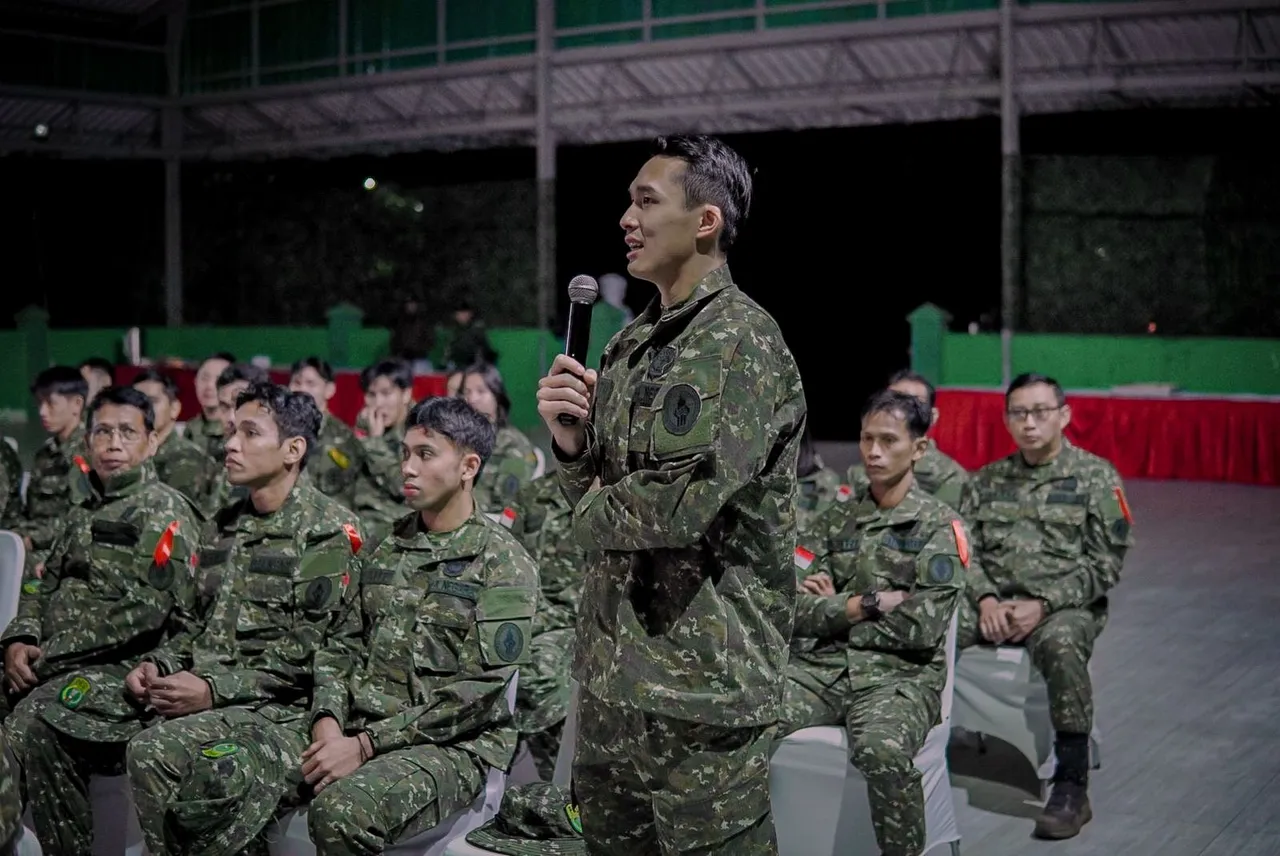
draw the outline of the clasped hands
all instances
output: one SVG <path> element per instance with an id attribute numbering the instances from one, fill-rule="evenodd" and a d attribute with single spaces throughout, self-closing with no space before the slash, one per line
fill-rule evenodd
<path id="1" fill-rule="evenodd" d="M 178 672 L 168 676 L 160 676 L 157 664 L 145 661 L 130 671 L 125 680 L 127 691 L 137 699 L 167 719 L 192 714 L 211 709 L 213 705 L 212 690 L 206 681 L 187 671 Z"/>
<path id="2" fill-rule="evenodd" d="M 1000 601 L 993 597 L 986 597 L 980 604 L 979 628 L 983 637 L 992 644 L 999 645 L 1008 642 L 1021 644 L 1045 618 L 1045 610 L 1043 601 L 1036 599 L 1016 599 L 1005 601 Z"/>

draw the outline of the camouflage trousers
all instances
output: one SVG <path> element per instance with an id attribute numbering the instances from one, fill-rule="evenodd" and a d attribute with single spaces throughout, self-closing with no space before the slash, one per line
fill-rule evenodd
<path id="1" fill-rule="evenodd" d="M 587 851 L 592 856 L 711 856 L 774 856 L 778 853 L 771 815 L 769 791 L 769 760 L 777 726 L 730 728 L 683 721 L 605 703 L 581 687 L 572 786 L 580 810 Z"/>
<path id="2" fill-rule="evenodd" d="M 486 765 L 461 749 L 427 745 L 393 751 L 374 758 L 349 775 L 328 786 L 313 800 L 308 811 L 309 833 L 318 856 L 352 856 L 382 853 L 387 847 L 431 829 L 457 811 L 472 804 L 485 786 Z"/>
<path id="3" fill-rule="evenodd" d="M 518 681 L 516 718 L 522 740 L 526 741 L 539 772 L 544 780 L 551 781 L 565 720 L 568 715 L 571 693 L 571 667 L 574 629 L 566 628 L 546 632 L 535 636 L 531 643 L 531 662 L 521 666 Z"/>
<path id="4" fill-rule="evenodd" d="M 1107 615 L 1104 600 L 1101 605 L 1086 609 L 1073 608 L 1050 613 L 1022 643 L 1006 643 L 1025 645 L 1035 666 L 1046 682 L 1053 726 L 1057 732 L 1090 734 L 1093 723 L 1093 691 L 1088 667 L 1096 640 L 1106 624 Z M 981 638 L 977 607 L 967 598 L 961 598 L 957 644 L 960 649 L 986 643 Z"/>
<path id="5" fill-rule="evenodd" d="M 938 693 L 905 679 L 859 690 L 851 689 L 846 671 L 834 685 L 825 686 L 794 663 L 789 666 L 780 735 L 787 735 L 803 728 L 827 725 L 844 725 L 847 729 L 850 761 L 866 780 L 873 825 L 882 856 L 921 856 L 926 843 L 925 802 L 921 775 L 914 762 L 931 728 L 939 722 L 941 701 Z"/>
<path id="6" fill-rule="evenodd" d="M 257 712 L 240 708 L 226 708 L 168 720 L 146 730 L 128 742 L 127 765 L 133 796 L 145 842 L 152 856 L 231 856 L 245 852 L 266 854 L 264 829 L 281 808 L 299 804 L 304 797 L 300 757 L 310 743 L 304 721 L 277 723 Z"/>
<path id="7" fill-rule="evenodd" d="M 17 765 L 11 759 L 7 741 L 0 731 L 0 853 L 10 853 L 21 830 L 21 820 L 23 808 L 19 792 Z"/>

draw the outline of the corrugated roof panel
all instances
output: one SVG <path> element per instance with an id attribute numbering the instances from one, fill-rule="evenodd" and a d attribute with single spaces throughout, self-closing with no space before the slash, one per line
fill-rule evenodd
<path id="1" fill-rule="evenodd" d="M 739 63 L 761 86 L 771 88 L 803 87 L 816 85 L 825 79 L 829 70 L 834 71 L 834 63 L 842 62 L 847 66 L 852 64 L 842 56 L 833 61 L 833 54 L 843 54 L 843 48 L 823 46 L 815 49 L 804 50 L 760 49 L 740 52 L 737 56 Z"/>

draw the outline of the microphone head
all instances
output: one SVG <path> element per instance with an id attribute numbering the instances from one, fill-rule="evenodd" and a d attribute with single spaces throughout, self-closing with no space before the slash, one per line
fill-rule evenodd
<path id="1" fill-rule="evenodd" d="M 577 275 L 571 280 L 568 287 L 568 294 L 571 302 L 578 303 L 593 304 L 597 299 L 599 292 L 599 287 L 595 278 L 587 275 Z"/>

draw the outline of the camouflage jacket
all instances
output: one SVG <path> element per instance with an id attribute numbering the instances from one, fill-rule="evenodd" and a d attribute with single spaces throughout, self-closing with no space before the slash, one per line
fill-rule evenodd
<path id="1" fill-rule="evenodd" d="M 519 430 L 509 425 L 498 429 L 493 452 L 486 462 L 475 485 L 475 501 L 484 513 L 495 515 L 512 506 L 521 487 L 533 480 L 537 467 L 537 458 L 532 442 Z"/>
<path id="2" fill-rule="evenodd" d="M 400 471 L 401 461 L 401 447 L 406 431 L 404 424 L 387 428 L 381 437 L 364 436 L 357 430 L 363 457 L 362 467 L 353 489 L 354 509 L 364 523 L 382 535 L 407 512 L 402 491 L 403 479 Z"/>
<path id="3" fill-rule="evenodd" d="M 343 723 L 350 698 L 349 731 L 367 731 L 376 753 L 429 744 L 461 747 L 495 768 L 506 769 L 514 756 L 518 735 L 506 698 L 507 685 L 521 664 L 527 663 L 538 589 L 536 564 L 512 536 L 477 512 L 458 529 L 445 533 L 428 533 L 415 513 L 397 522 L 392 533 L 361 563 L 360 614 L 348 625 L 341 641 L 363 648 L 348 680 L 334 675 L 318 683 L 314 716 L 331 715 Z"/>
<path id="4" fill-rule="evenodd" d="M 913 467 L 916 482 L 922 489 L 953 509 L 958 511 L 964 486 L 971 476 L 961 465 L 939 450 L 933 440 L 929 439 L 925 454 Z M 855 492 L 862 492 L 869 484 L 862 464 L 855 464 L 848 470 L 847 479 Z"/>
<path id="5" fill-rule="evenodd" d="M 807 410 L 798 370 L 774 320 L 734 285 L 726 266 L 709 273 L 684 303 L 663 310 L 657 299 L 607 347 L 587 429 L 588 446 L 578 459 L 560 462 L 560 480 L 575 511 L 573 529 L 578 546 L 593 552 L 585 573 L 573 672 L 584 687 L 601 700 L 682 719 L 732 728 L 775 722 L 780 712 L 796 590 L 791 560 L 795 544 L 796 463 Z M 598 476 L 602 487 L 588 490 Z"/>
<path id="6" fill-rule="evenodd" d="M 511 531 L 534 559 L 539 570 L 542 597 L 535 622 L 535 634 L 574 627 L 580 601 L 583 575 L 587 560 L 586 552 L 573 540 L 572 527 L 573 509 L 566 499 L 555 475 L 550 474 L 530 482 L 522 488 L 513 507 L 514 514 Z"/>
<path id="7" fill-rule="evenodd" d="M 0 436 L 0 529 L 12 530 L 21 528 L 23 510 L 22 505 L 21 486 L 24 469 L 18 453 L 6 437 Z"/>
<path id="8" fill-rule="evenodd" d="M 205 455 L 221 465 L 225 458 L 225 426 L 219 421 L 209 419 L 202 413 L 185 423 L 184 437 L 203 451 Z"/>
<path id="9" fill-rule="evenodd" d="M 971 595 L 976 601 L 990 595 L 1003 598 L 1034 597 L 1044 601 L 1048 612 L 1095 605 L 1118 583 L 1125 554 L 1132 543 L 1131 516 L 1119 476 L 1110 463 L 1064 441 L 1064 448 L 1053 460 L 1041 466 L 1028 466 L 1019 452 L 984 467 L 967 483 L 960 511 L 972 527 L 975 547 L 985 573 L 971 582 Z"/>
<path id="10" fill-rule="evenodd" d="M 306 470 L 314 485 L 321 492 L 348 508 L 354 510 L 356 501 L 356 483 L 364 464 L 364 450 L 352 429 L 341 420 L 331 414 L 325 414 L 318 440 L 318 447 L 309 454 Z M 399 461 L 397 448 L 397 470 Z"/>
<path id="11" fill-rule="evenodd" d="M 201 448 L 173 430 L 159 446 L 152 459 L 158 479 L 181 492 L 194 502 L 199 503 L 206 492 L 206 482 L 210 459 Z"/>
<path id="12" fill-rule="evenodd" d="M 843 484 L 838 473 L 822 464 L 821 459 L 815 457 L 818 469 L 806 476 L 799 478 L 799 496 L 797 502 L 797 529 L 803 533 L 811 523 L 818 518 L 841 496 L 847 501 L 850 495 L 850 489 Z M 844 493 L 840 494 L 843 486 Z"/>
<path id="13" fill-rule="evenodd" d="M 86 453 L 84 426 L 79 426 L 66 442 L 50 436 L 35 453 L 20 532 L 31 539 L 34 551 L 43 552 L 48 550 L 65 525 L 67 516 L 73 506 L 88 496 L 89 491 L 84 479 L 89 467 L 83 457 Z"/>
<path id="14" fill-rule="evenodd" d="M 946 680 L 945 639 L 963 591 L 971 557 L 963 526 L 955 512 L 914 484 L 902 502 L 890 509 L 878 508 L 868 489 L 857 495 L 854 501 L 835 505 L 812 526 L 794 554 L 799 579 L 819 572 L 831 576 L 837 595 L 826 597 L 800 593 L 797 603 L 793 662 L 829 687 L 847 670 L 853 690 L 907 679 L 940 693 Z M 846 613 L 847 600 L 872 591 L 908 591 L 908 599 L 878 619 L 851 624 Z"/>
<path id="15" fill-rule="evenodd" d="M 1 644 L 20 641 L 41 647 L 42 655 L 33 666 L 42 680 L 80 667 L 108 664 L 133 664 L 161 644 L 188 642 L 197 629 L 195 588 L 191 569 L 203 522 L 194 506 L 181 493 L 159 481 L 150 461 L 102 482 L 91 476 L 92 495 L 69 515 L 65 529 L 52 546 L 42 571 L 31 564 L 24 581 L 17 615 L 0 638 Z"/>
<path id="16" fill-rule="evenodd" d="M 9 758 L 10 754 L 3 729 L 0 729 L 0 848 L 12 842 L 21 828 L 23 811 L 18 780 L 19 771 Z M 16 848 L 11 852 L 23 852 Z"/>
<path id="17" fill-rule="evenodd" d="M 210 683 L 215 708 L 234 705 L 254 707 L 276 721 L 295 719 L 310 706 L 313 686 L 349 672 L 354 653 L 328 643 L 356 608 L 357 570 L 353 557 L 363 541 L 348 512 L 313 488 L 296 484 L 281 508 L 267 516 L 257 515 L 248 496 L 221 510 L 206 528 L 199 557 L 199 591 L 205 626 L 202 633 L 184 645 L 169 645 L 148 657 L 165 675 L 186 669 Z"/>

